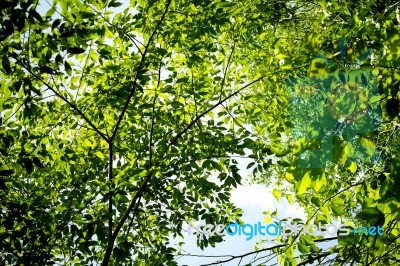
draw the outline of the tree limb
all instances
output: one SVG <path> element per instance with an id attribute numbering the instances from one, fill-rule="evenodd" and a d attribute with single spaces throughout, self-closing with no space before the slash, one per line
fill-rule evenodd
<path id="1" fill-rule="evenodd" d="M 18 60 L 29 73 L 39 80 L 50 90 L 65 102 L 74 110 L 91 126 L 93 130 L 99 134 L 106 142 L 109 142 L 109 138 L 96 127 L 91 121 L 79 108 L 58 92 L 49 84 L 45 81 L 39 76 L 33 72 L 27 67 L 19 60 Z"/>
<path id="2" fill-rule="evenodd" d="M 144 63 L 147 52 L 154 36 L 157 30 L 164 19 L 168 10 L 172 0 L 169 0 L 166 5 L 164 12 L 160 20 L 151 35 L 145 48 L 134 79 L 134 83 L 132 88 L 127 99 L 124 107 L 115 126 L 114 130 L 108 142 L 111 143 L 117 133 L 117 131 L 132 98 L 136 90 L 136 85 L 139 75 L 141 69 Z M 104 266 L 108 266 L 109 262 L 113 249 L 113 245 L 116 238 L 123 225 L 128 218 L 130 213 L 134 206 L 138 198 L 140 198 L 145 189 L 147 183 L 150 179 L 151 175 L 148 175 L 143 182 L 139 190 L 134 197 L 131 202 L 118 224 L 111 236 L 110 242 L 105 253 L 102 264 Z M 112 165 L 109 166 L 112 168 Z"/>
<path id="3" fill-rule="evenodd" d="M 111 137 L 110 136 L 111 141 L 116 135 L 120 124 L 126 112 L 130 102 L 136 90 L 138 80 L 140 71 L 141 71 L 145 61 L 147 53 L 153 38 L 154 37 L 156 32 L 163 21 L 165 17 L 170 5 L 172 0 L 168 0 L 167 4 L 166 5 L 165 10 L 160 20 L 153 31 L 144 50 L 142 54 L 141 60 L 139 64 L 138 68 L 136 72 L 132 88 L 125 103 L 124 107 L 115 126 L 114 130 Z"/>

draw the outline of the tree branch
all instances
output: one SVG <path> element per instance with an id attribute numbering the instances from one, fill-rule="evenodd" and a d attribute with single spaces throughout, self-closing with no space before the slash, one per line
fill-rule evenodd
<path id="1" fill-rule="evenodd" d="M 139 78 L 139 74 L 142 69 L 148 50 L 153 38 L 154 37 L 157 30 L 163 21 L 165 17 L 169 7 L 172 0 L 168 0 L 165 10 L 160 20 L 152 33 L 144 50 L 137 70 L 135 76 L 132 89 L 131 90 L 129 94 L 123 109 L 115 126 L 114 130 L 110 139 L 111 140 L 115 137 L 120 124 L 126 112 L 130 102 L 136 90 L 138 78 Z"/>
<path id="2" fill-rule="evenodd" d="M 231 258 L 227 259 L 228 260 L 218 261 L 208 264 L 203 264 L 200 266 L 218 265 L 216 264 L 225 263 L 231 261 L 235 259 L 240 259 L 247 256 L 255 254 L 266 251 L 269 251 L 278 248 L 284 247 L 288 244 L 280 244 L 282 245 L 277 245 L 272 247 L 266 248 L 259 250 L 246 253 L 241 255 L 235 256 L 230 255 Z"/>
<path id="3" fill-rule="evenodd" d="M 135 40 L 135 38 L 131 37 L 124 29 L 117 26 L 107 20 L 104 15 L 103 15 L 99 12 L 93 7 L 89 5 L 90 8 L 98 15 L 102 18 L 103 18 L 106 23 L 123 33 L 134 45 L 137 49 L 140 54 L 143 55 L 143 53 L 136 43 Z"/>
<path id="4" fill-rule="evenodd" d="M 332 254 L 329 252 L 325 252 L 323 253 L 318 255 L 314 257 L 310 257 L 310 258 L 298 264 L 297 266 L 303 266 L 313 262 L 316 260 L 326 257 Z"/>
<path id="5" fill-rule="evenodd" d="M 146 176 L 141 185 L 139 189 L 131 201 L 127 209 L 121 218 L 121 219 L 115 229 L 112 238 L 108 247 L 105 254 L 102 264 L 104 266 L 108 265 L 109 261 L 113 248 L 113 244 L 117 236 L 123 225 L 128 218 L 130 213 L 133 209 L 137 200 L 141 197 L 145 190 L 147 184 L 150 180 L 152 176 L 151 173 Z M 217 103 L 195 118 L 184 130 L 177 134 L 165 149 L 164 154 L 167 152 L 168 148 L 172 145 L 186 132 L 202 117 L 206 115 L 209 112 L 241 91 L 247 88 L 257 82 L 263 79 L 265 77 L 261 77 L 249 83 Z"/>
<path id="6" fill-rule="evenodd" d="M 166 15 L 172 0 L 168 0 L 163 14 L 160 20 L 151 35 L 145 48 L 134 79 L 134 83 L 132 88 L 127 99 L 124 107 L 115 126 L 115 128 L 108 142 L 111 143 L 117 133 L 117 131 L 132 98 L 136 90 L 136 85 L 139 75 L 141 69 L 144 63 L 147 52 L 154 36 L 157 30 L 164 19 Z M 119 222 L 111 236 L 110 242 L 105 253 L 102 264 L 104 266 L 108 266 L 109 262 L 113 249 L 113 245 L 116 238 L 123 225 L 128 218 L 130 213 L 134 207 L 136 202 L 142 195 L 146 187 L 147 182 L 150 180 L 151 174 L 149 174 L 145 179 L 140 187 L 139 191 L 136 194 Z M 109 166 L 112 168 L 112 165 Z"/>
<path id="7" fill-rule="evenodd" d="M 153 152 L 152 154 L 153 148 L 153 140 L 154 128 L 155 112 L 155 108 L 157 96 L 156 90 L 155 89 L 154 96 L 152 110 L 151 126 L 150 130 L 149 143 L 149 168 L 150 170 L 152 166 Z M 161 62 L 159 68 L 158 73 L 157 88 L 158 88 L 160 83 L 161 77 Z"/>
<path id="8" fill-rule="evenodd" d="M 29 73 L 39 80 L 50 90 L 65 102 L 74 110 L 91 126 L 93 130 L 99 134 L 106 142 L 110 142 L 109 141 L 108 137 L 97 128 L 90 120 L 79 108 L 58 92 L 49 84 L 46 82 L 39 76 L 33 72 L 27 67 L 19 60 L 18 60 Z"/>
<path id="9" fill-rule="evenodd" d="M 278 245 L 271 247 L 250 252 L 240 255 L 235 256 L 231 255 L 225 255 L 225 257 L 230 257 L 232 258 L 222 261 L 220 261 L 214 262 L 210 264 L 203 265 L 201 266 L 215 265 L 221 263 L 225 263 L 235 259 L 241 259 L 247 256 L 260 253 L 266 251 L 272 250 L 273 249 L 283 247 L 285 247 L 289 244 L 280 244 L 282 245 Z M 338 238 L 336 237 L 332 237 L 330 238 L 317 239 L 313 241 L 315 242 L 323 242 L 328 241 L 335 240 Z"/>
<path id="10" fill-rule="evenodd" d="M 109 163 L 108 179 L 110 187 L 109 195 L 108 210 L 109 217 L 108 226 L 109 226 L 108 231 L 108 236 L 110 240 L 112 239 L 113 227 L 113 218 L 112 214 L 113 210 L 112 202 L 113 192 L 112 182 L 113 174 L 113 144 L 112 140 L 110 140 L 109 145 Z"/>
<path id="11" fill-rule="evenodd" d="M 229 68 L 232 56 L 234 52 L 235 46 L 235 42 L 234 42 L 232 47 L 231 52 L 228 58 L 227 63 L 225 67 L 223 77 L 221 82 L 220 91 L 220 95 L 219 100 L 223 99 L 222 98 L 222 94 L 223 88 L 225 84 L 227 72 L 228 72 L 228 68 Z"/>
<path id="12" fill-rule="evenodd" d="M 208 113 L 237 94 L 243 90 L 256 83 L 264 78 L 264 76 L 261 77 L 249 83 L 233 93 L 228 96 L 222 100 L 220 100 L 215 104 L 205 111 L 198 116 L 185 128 L 174 137 L 167 146 L 164 151 L 164 155 L 168 149 L 174 144 L 175 144 L 180 137 L 185 133 L 200 119 Z"/>

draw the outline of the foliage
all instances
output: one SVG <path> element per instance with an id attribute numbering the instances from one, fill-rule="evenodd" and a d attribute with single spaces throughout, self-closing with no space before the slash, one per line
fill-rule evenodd
<path id="1" fill-rule="evenodd" d="M 292 27 L 279 23 L 270 50 L 282 64 L 269 65 L 273 71 L 280 69 L 279 74 L 269 76 L 260 83 L 260 89 L 246 97 L 255 110 L 246 112 L 246 119 L 252 123 L 254 131 L 269 145 L 260 151 L 259 160 L 254 166 L 255 181 L 270 184 L 271 175 L 275 177 L 273 183 L 280 191 L 273 194 L 278 200 L 284 196 L 291 204 L 293 197 L 307 210 L 307 223 L 311 224 L 340 222 L 348 224 L 351 229 L 361 225 L 370 226 L 382 226 L 385 230 L 384 236 L 351 235 L 347 237 L 338 237 L 329 240 L 338 240 L 337 244 L 331 244 L 329 249 L 316 243 L 325 241 L 321 237 L 309 236 L 298 236 L 281 241 L 288 245 L 274 251 L 283 265 L 303 265 L 316 262 L 320 265 L 341 264 L 381 265 L 394 264 L 398 261 L 399 211 L 400 206 L 398 153 L 399 149 L 399 57 L 398 4 L 394 2 L 372 1 L 356 3 L 345 1 L 313 1 L 307 10 L 307 16 L 292 21 Z M 265 63 L 256 67 L 260 73 L 265 71 Z M 259 166 L 267 164 L 267 172 L 260 170 Z M 270 261 L 269 257 L 260 262 Z M 249 61 L 259 59 L 249 57 Z M 304 64 L 308 66 L 297 69 Z"/>
<path id="2" fill-rule="evenodd" d="M 329 263 L 392 264 L 397 262 L 398 227 L 400 198 L 398 191 L 400 162 L 397 156 L 399 148 L 399 59 L 398 4 L 393 1 L 276 1 L 249 0 L 243 1 L 141 1 L 118 2 L 114 1 L 65 0 L 43 1 L 23 0 L 2 2 L 0 35 L 1 81 L 1 142 L 0 189 L 2 215 L 0 219 L 1 248 L 0 261 L 4 264 L 56 264 L 175 265 L 174 256 L 179 248 L 168 244 L 171 238 L 181 234 L 184 223 L 192 219 L 214 224 L 227 224 L 240 218 L 240 211 L 229 202 L 229 190 L 241 183 L 236 157 L 249 157 L 253 159 L 250 166 L 257 182 L 276 185 L 275 198 L 286 197 L 290 203 L 293 198 L 307 209 L 308 223 L 349 221 L 351 225 L 382 225 L 385 229 L 384 237 L 354 236 L 338 239 L 338 244 L 326 251 L 316 245 L 324 240 L 310 236 L 292 237 L 274 250 L 282 265 L 303 265 L 326 259 Z M 198 246 L 205 247 L 223 241 L 220 237 L 198 236 Z"/>
<path id="3" fill-rule="evenodd" d="M 248 131 L 237 128 L 231 115 L 239 109 L 235 104 L 228 106 L 234 96 L 257 81 L 249 81 L 240 74 L 240 65 L 230 66 L 234 45 L 234 31 L 226 14 L 229 10 L 224 2 L 217 3 L 176 1 L 132 1 L 127 5 L 114 1 L 69 1 L 61 0 L 48 6 L 46 1 L 6 1 L 2 8 L 1 49 L 2 66 L 1 93 L 1 230 L 1 263 L 44 264 L 64 263 L 75 265 L 100 263 L 118 265 L 175 265 L 173 255 L 177 247 L 168 244 L 170 238 L 181 234 L 184 223 L 192 219 L 226 224 L 237 219 L 241 212 L 229 202 L 230 189 L 240 183 L 237 162 L 232 156 L 245 156 L 244 148 L 252 148 L 253 142 Z M 222 241 L 221 237 L 199 237 L 198 244 L 202 248 Z M 211 179 L 211 173 L 217 174 L 218 180 Z"/>

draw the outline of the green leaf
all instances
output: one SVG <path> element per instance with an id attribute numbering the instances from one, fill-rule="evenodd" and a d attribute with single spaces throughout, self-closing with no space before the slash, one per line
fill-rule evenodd
<path id="1" fill-rule="evenodd" d="M 8 152 L 4 149 L 0 148 L 0 152 L 3 156 L 8 157 Z M 1 122 L 1 118 L 0 120 Z"/>
<path id="2" fill-rule="evenodd" d="M 64 65 L 66 73 L 70 76 L 72 75 L 72 69 L 70 65 L 66 60 L 64 63 Z"/>
<path id="3" fill-rule="evenodd" d="M 54 72 L 54 71 L 51 67 L 47 66 L 41 66 L 40 68 L 41 72 L 51 74 L 55 73 Z"/>
<path id="4" fill-rule="evenodd" d="M 378 208 L 374 207 L 364 207 L 361 212 L 356 215 L 356 219 L 357 218 L 368 221 L 375 219 L 376 219 L 382 216 L 383 214 Z"/>
<path id="5" fill-rule="evenodd" d="M 122 5 L 122 3 L 112 0 L 109 4 L 108 6 L 111 7 L 118 7 Z"/>
<path id="6" fill-rule="evenodd" d="M 33 163 L 38 167 L 40 168 L 44 168 L 44 166 L 38 157 L 34 157 L 33 159 Z"/>
<path id="7" fill-rule="evenodd" d="M 374 143 L 370 140 L 365 138 L 360 138 L 359 143 L 365 150 L 368 155 L 371 156 L 374 154 L 376 147 Z"/>
<path id="8" fill-rule="evenodd" d="M 52 24 L 52 28 L 54 29 L 55 28 L 61 24 L 61 19 L 55 19 Z"/>
<path id="9" fill-rule="evenodd" d="M 2 60 L 2 65 L 4 70 L 7 74 L 11 74 L 12 70 L 10 66 L 10 62 L 8 57 L 5 55 L 3 55 Z"/>
<path id="10" fill-rule="evenodd" d="M 306 253 L 310 252 L 310 247 L 307 246 L 302 244 L 303 243 L 297 243 L 298 250 L 302 253 Z"/>
<path id="11" fill-rule="evenodd" d="M 14 170 L 10 169 L 6 170 L 0 170 L 0 176 L 8 176 L 13 174 Z"/>
<path id="12" fill-rule="evenodd" d="M 34 9 L 30 9 L 29 12 L 30 15 L 40 22 L 43 22 L 43 20 L 39 13 Z"/>
<path id="13" fill-rule="evenodd" d="M 342 199 L 338 198 L 334 198 L 331 202 L 331 204 L 330 206 L 333 212 L 338 215 L 343 215 L 345 213 L 344 210 L 344 201 Z"/>
<path id="14" fill-rule="evenodd" d="M 95 155 L 101 159 L 105 159 L 105 157 L 102 152 L 98 151 L 97 152 L 96 150 Z"/>
<path id="15" fill-rule="evenodd" d="M 27 172 L 30 173 L 32 173 L 33 169 L 33 163 L 31 159 L 29 158 L 25 158 L 23 161 L 25 167 Z"/>
<path id="16" fill-rule="evenodd" d="M 351 162 L 350 166 L 348 168 L 353 175 L 357 170 L 357 164 L 355 162 Z"/>
<path id="17" fill-rule="evenodd" d="M 50 17 L 55 13 L 56 9 L 55 5 L 54 7 L 53 5 L 46 13 L 45 15 L 46 17 Z"/>
<path id="18" fill-rule="evenodd" d="M 56 58 L 55 56 L 55 60 L 56 64 L 61 64 L 62 62 L 62 58 L 60 54 L 57 54 Z"/>
<path id="19" fill-rule="evenodd" d="M 307 189 L 310 185 L 311 184 L 311 180 L 310 176 L 311 170 L 305 173 L 301 180 L 298 184 L 297 193 L 295 193 L 299 196 L 305 193 Z"/>
<path id="20" fill-rule="evenodd" d="M 331 205 L 331 208 L 334 213 L 338 215 L 343 215 L 344 213 L 343 207 L 335 205 Z"/>
<path id="21" fill-rule="evenodd" d="M 281 196 L 280 191 L 277 189 L 273 189 L 273 191 L 272 192 L 274 197 L 279 201 Z"/>
<path id="22" fill-rule="evenodd" d="M 255 162 L 252 162 L 248 164 L 246 169 L 248 169 L 254 166 L 255 164 Z"/>
<path id="23" fill-rule="evenodd" d="M 85 52 L 85 49 L 78 47 L 71 47 L 67 49 L 67 52 L 71 54 L 80 54 Z"/>
<path id="24" fill-rule="evenodd" d="M 287 199 L 290 204 L 293 204 L 293 198 L 292 194 L 290 194 L 286 196 Z"/>
<path id="25" fill-rule="evenodd" d="M 357 240 L 357 236 L 353 234 L 348 234 L 350 235 L 342 236 L 338 236 L 338 243 L 341 245 L 346 247 L 349 246 L 353 245 L 356 241 Z"/>
<path id="26" fill-rule="evenodd" d="M 399 115 L 400 109 L 400 104 L 398 99 L 396 98 L 392 98 L 388 100 L 387 101 L 385 106 L 386 110 L 386 111 L 388 115 L 391 119 L 395 119 L 394 118 Z"/>

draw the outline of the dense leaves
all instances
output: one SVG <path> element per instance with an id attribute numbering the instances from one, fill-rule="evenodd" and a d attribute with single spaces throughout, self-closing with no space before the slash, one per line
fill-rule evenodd
<path id="1" fill-rule="evenodd" d="M 241 212 L 229 202 L 230 190 L 242 183 L 237 157 L 249 157 L 255 181 L 275 186 L 273 196 L 303 205 L 306 209 L 309 223 L 315 224 L 343 220 L 353 227 L 363 224 L 385 228 L 385 236 L 352 235 L 338 238 L 338 243 L 326 251 L 317 246 L 322 240 L 309 234 L 277 240 L 285 243 L 275 250 L 282 265 L 318 263 L 329 257 L 332 263 L 393 264 L 397 262 L 399 208 L 400 204 L 399 184 L 399 85 L 400 35 L 398 25 L 398 3 L 394 1 L 259 1 L 98 1 L 60 0 L 56 1 L 3 1 L 0 13 L 1 68 L 0 127 L 0 193 L 2 214 L 0 218 L 0 262 L 4 264 L 137 265 L 174 265 L 178 247 L 168 244 L 170 238 L 180 236 L 184 224 L 193 219 L 213 224 L 227 224 L 239 219 Z M 223 238 L 198 235 L 198 244 L 202 248 L 221 242 Z"/>
<path id="2" fill-rule="evenodd" d="M 242 212 L 229 202 L 230 189 L 242 183 L 235 156 L 245 156 L 245 148 L 251 149 L 254 144 L 248 131 L 238 129 L 231 114 L 239 108 L 233 100 L 239 93 L 258 81 L 239 76 L 240 65 L 231 66 L 235 31 L 227 18 L 229 8 L 222 3 L 154 2 L 137 1 L 127 5 L 114 1 L 105 4 L 95 1 L 63 1 L 52 2 L 5 2 L 2 11 L 1 58 L 2 62 L 0 107 L 2 122 L 0 130 L 1 138 L 1 239 L 0 261 L 4 264 L 43 264 L 66 263 L 73 265 L 100 263 L 118 265 L 148 265 L 149 260 L 154 265 L 173 265 L 177 247 L 168 244 L 169 238 L 182 234 L 183 225 L 192 220 L 203 220 L 209 223 L 228 223 L 237 219 Z M 198 246 L 205 247 L 223 241 L 220 237 L 199 237 Z M 216 172 L 219 180 L 212 179 L 211 174 Z M 112 12 L 113 8 L 120 8 L 118 12 Z"/>
<path id="3" fill-rule="evenodd" d="M 273 194 L 277 198 L 285 197 L 292 203 L 294 195 L 307 212 L 307 223 L 316 225 L 320 223 L 346 222 L 352 229 L 361 226 L 383 226 L 385 236 L 351 236 L 338 238 L 338 244 L 331 242 L 329 250 L 322 246 L 305 245 L 299 236 L 280 241 L 289 244 L 283 249 L 277 249 L 283 265 L 304 265 L 308 263 L 345 264 L 379 265 L 386 263 L 396 264 L 397 259 L 399 194 L 398 182 L 399 114 L 398 90 L 399 78 L 399 57 L 398 6 L 396 2 L 370 1 L 356 4 L 345 1 L 318 1 L 308 8 L 308 16 L 316 19 L 301 18 L 293 22 L 292 29 L 280 23 L 276 29 L 274 46 L 270 48 L 277 62 L 274 68 L 281 71 L 262 81 L 260 89 L 246 96 L 255 111 L 247 111 L 246 118 L 252 123 L 254 132 L 265 140 L 275 157 L 270 157 L 268 152 L 259 155 L 260 161 L 254 166 L 261 165 L 270 158 L 269 169 L 254 167 L 255 181 L 276 186 L 281 191 Z M 259 56 L 249 57 L 248 62 L 255 62 Z M 324 241 L 320 237 L 309 236 L 314 240 Z M 262 72 L 264 65 L 259 64 L 257 69 Z M 279 73 L 287 73 L 283 78 Z M 304 64 L 301 69 L 295 67 Z"/>

